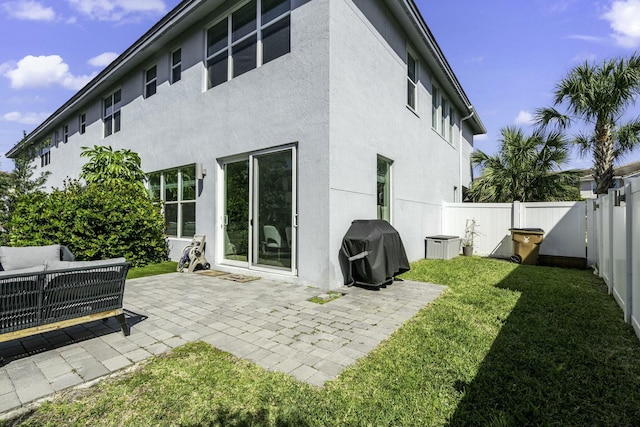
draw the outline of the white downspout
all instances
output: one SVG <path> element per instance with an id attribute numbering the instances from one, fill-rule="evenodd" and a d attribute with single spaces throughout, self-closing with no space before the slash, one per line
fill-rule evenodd
<path id="1" fill-rule="evenodd" d="M 470 119 L 474 116 L 475 112 L 474 107 L 471 105 L 467 107 L 471 113 L 460 120 L 459 139 L 459 144 L 458 148 L 459 154 L 459 184 L 458 189 L 459 187 L 458 199 L 453 202 L 462 202 L 462 187 L 463 189 L 462 182 L 462 157 L 463 135 L 463 122 Z M 471 178 L 473 179 L 473 175 Z"/>

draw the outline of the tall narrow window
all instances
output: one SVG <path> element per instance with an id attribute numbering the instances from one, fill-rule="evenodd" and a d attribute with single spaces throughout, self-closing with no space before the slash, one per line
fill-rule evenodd
<path id="1" fill-rule="evenodd" d="M 449 142 L 453 145 L 454 143 L 456 131 L 455 124 L 456 126 L 457 116 L 457 112 L 454 108 L 450 107 L 450 113 L 449 120 L 450 124 L 449 135 Z"/>
<path id="2" fill-rule="evenodd" d="M 66 143 L 68 142 L 69 134 L 69 127 L 68 125 L 64 125 L 63 128 L 63 142 Z"/>
<path id="3" fill-rule="evenodd" d="M 181 80 L 182 62 L 181 50 L 180 48 L 172 52 L 171 57 L 171 84 L 175 83 Z"/>
<path id="4" fill-rule="evenodd" d="M 57 131 L 54 131 L 54 146 L 57 148 L 59 144 L 60 140 L 60 135 L 59 130 L 55 130 Z"/>
<path id="5" fill-rule="evenodd" d="M 50 147 L 45 147 L 41 152 L 40 156 L 41 164 L 41 168 L 50 164 Z"/>
<path id="6" fill-rule="evenodd" d="M 441 120 L 440 133 L 446 140 L 449 129 L 449 105 L 448 100 L 444 97 L 442 97 L 441 104 Z"/>
<path id="7" fill-rule="evenodd" d="M 84 134 L 86 131 L 86 113 L 83 113 L 79 115 L 79 132 L 80 134 Z"/>
<path id="8" fill-rule="evenodd" d="M 209 89 L 243 74 L 290 52 L 290 14 L 291 4 L 290 0 L 252 0 L 233 12 L 224 19 L 211 27 L 207 31 L 207 45 L 206 58 Z"/>
<path id="9" fill-rule="evenodd" d="M 262 0 L 261 20 L 262 28 L 261 36 L 263 53 L 262 54 L 262 64 L 265 64 L 273 60 L 290 52 L 290 19 L 289 12 L 291 7 L 290 0 Z"/>
<path id="10" fill-rule="evenodd" d="M 120 115 L 121 101 L 121 90 L 119 89 L 112 94 L 104 99 L 103 103 L 104 105 L 103 112 L 104 132 L 104 136 L 106 137 L 112 134 L 120 131 L 120 123 L 121 119 Z"/>
<path id="11" fill-rule="evenodd" d="M 439 116 L 438 111 L 439 113 L 440 99 L 440 90 L 436 86 L 432 84 L 432 128 L 438 131 L 439 120 Z"/>
<path id="12" fill-rule="evenodd" d="M 417 91 L 417 61 L 409 51 L 407 54 L 407 104 L 410 108 L 414 110 L 416 109 Z"/>
<path id="13" fill-rule="evenodd" d="M 378 156 L 377 161 L 377 218 L 391 222 L 391 169 L 392 161 L 381 156 Z"/>
<path id="14" fill-rule="evenodd" d="M 157 90 L 157 66 L 155 65 L 145 71 L 145 99 L 155 94 Z"/>

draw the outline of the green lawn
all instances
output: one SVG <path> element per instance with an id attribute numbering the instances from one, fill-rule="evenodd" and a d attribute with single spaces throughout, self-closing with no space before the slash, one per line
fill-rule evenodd
<path id="1" fill-rule="evenodd" d="M 168 261 L 163 263 L 151 264 L 143 267 L 133 268 L 130 269 L 127 275 L 127 279 L 131 279 L 156 275 L 177 272 L 177 262 Z"/>
<path id="2" fill-rule="evenodd" d="M 429 260 L 415 263 L 405 278 L 449 285 L 446 293 L 415 316 L 374 351 L 322 388 L 314 388 L 281 373 L 267 372 L 257 366 L 200 343 L 186 345 L 171 354 L 151 360 L 144 368 L 119 380 L 107 382 L 43 405 L 39 410 L 9 425 L 77 425 L 90 426 L 111 425 L 134 426 L 159 425 L 199 426 L 232 425 L 322 426 L 327 425 L 478 426 L 569 425 L 628 426 L 640 425 L 640 341 L 622 319 L 623 315 L 598 278 L 589 271 L 523 266 L 479 258 L 460 257 L 450 261 Z"/>

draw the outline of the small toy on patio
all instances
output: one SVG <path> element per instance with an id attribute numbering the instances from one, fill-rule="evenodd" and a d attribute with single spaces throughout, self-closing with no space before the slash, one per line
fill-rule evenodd
<path id="1" fill-rule="evenodd" d="M 178 271 L 183 273 L 186 268 L 188 272 L 193 272 L 197 270 L 206 270 L 210 269 L 210 265 L 204 256 L 206 235 L 194 235 L 194 236 L 190 244 L 183 249 L 182 255 L 178 263 L 177 270 Z"/>

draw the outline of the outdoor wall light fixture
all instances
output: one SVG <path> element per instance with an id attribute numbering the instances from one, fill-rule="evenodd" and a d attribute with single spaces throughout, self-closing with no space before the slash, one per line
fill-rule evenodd
<path id="1" fill-rule="evenodd" d="M 196 163 L 196 179 L 201 180 L 206 176 L 207 172 L 204 168 L 202 163 Z"/>

